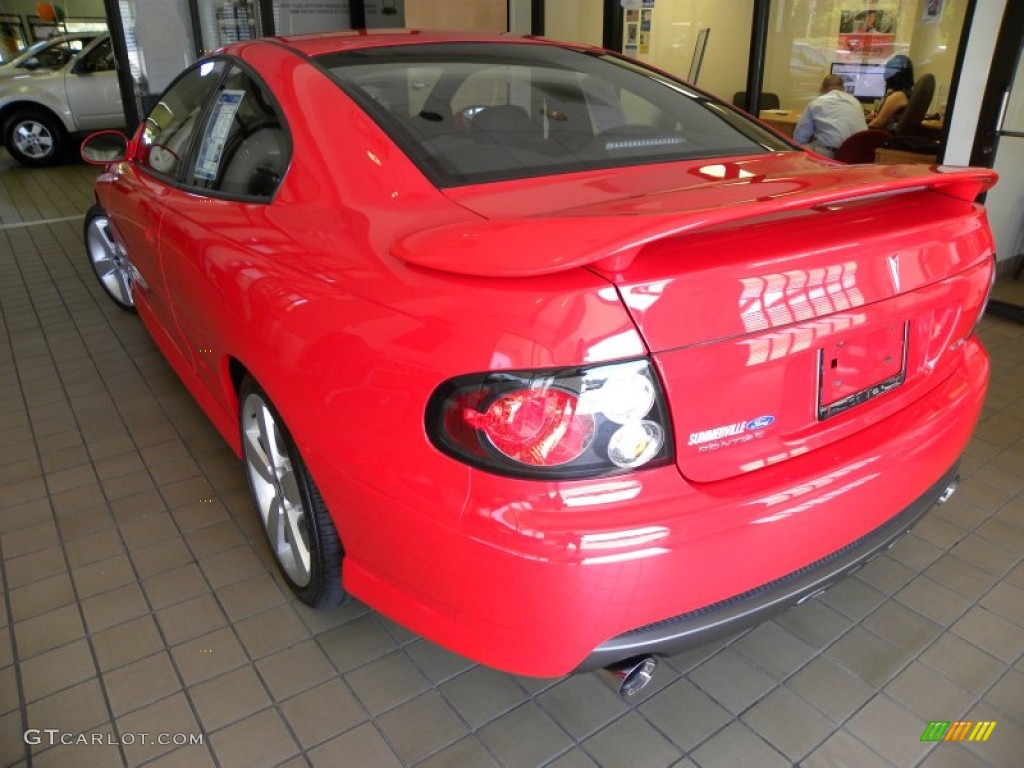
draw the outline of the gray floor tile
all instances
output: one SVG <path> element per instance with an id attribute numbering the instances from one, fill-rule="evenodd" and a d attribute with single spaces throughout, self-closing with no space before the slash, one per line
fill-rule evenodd
<path id="1" fill-rule="evenodd" d="M 608 768 L 658 768 L 674 764 L 681 755 L 679 749 L 661 735 L 647 721 L 632 713 L 628 713 L 583 742 L 583 747 L 598 765 Z"/>
<path id="2" fill-rule="evenodd" d="M 345 679 L 365 708 L 372 714 L 380 714 L 425 691 L 431 685 L 410 659 L 400 651 L 396 651 L 373 661 L 345 675 Z M 493 706 L 498 697 L 496 688 L 494 694 L 481 703 Z M 458 706 L 449 694 L 449 701 Z"/>
<path id="3" fill-rule="evenodd" d="M 303 748 L 308 748 L 325 741 L 367 720 L 367 713 L 346 685 L 339 679 L 331 679 L 286 701 L 279 707 Z"/>
<path id="4" fill-rule="evenodd" d="M 734 714 L 740 713 L 768 693 L 777 683 L 734 650 L 729 647 L 688 674 L 688 679 L 710 695 L 720 704 Z"/>
<path id="5" fill-rule="evenodd" d="M 776 689 L 746 712 L 741 719 L 747 725 L 795 763 L 828 737 L 836 728 L 835 724 L 799 697 L 783 687 Z"/>
<path id="6" fill-rule="evenodd" d="M 348 764 L 355 766 L 371 766 L 383 768 L 399 768 L 402 764 L 375 727 L 371 723 L 366 723 L 346 733 L 336 737 L 309 752 L 309 758 L 314 768 L 332 768 Z M 453 768 L 459 764 L 454 762 Z"/>
<path id="7" fill-rule="evenodd" d="M 250 768 L 255 765 L 273 765 L 293 756 L 299 752 L 299 748 L 289 733 L 278 712 L 273 709 L 266 709 L 250 717 L 211 735 L 210 739 L 215 754 L 222 768 Z"/>
<path id="8" fill-rule="evenodd" d="M 844 730 L 840 730 L 834 734 L 808 756 L 801 764 L 802 768 L 855 768 L 893 768 L 894 764 L 870 749 L 862 742 Z"/>
<path id="9" fill-rule="evenodd" d="M 376 718 L 376 723 L 402 760 L 406 762 L 413 762 L 427 757 L 459 739 L 465 732 L 463 722 L 449 705 L 435 691 L 429 691 Z M 539 732 L 530 736 L 543 743 L 546 734 Z M 485 735 L 481 731 L 478 735 L 482 740 Z M 499 738 L 504 738 L 504 733 L 498 733 Z"/>
<path id="10" fill-rule="evenodd" d="M 629 705 L 607 685 L 603 684 L 596 675 L 577 675 L 566 678 L 536 697 L 538 704 L 576 740 L 583 739 L 626 711 Z M 650 699 L 644 706 L 650 706 Z"/>
<path id="11" fill-rule="evenodd" d="M 783 768 L 792 763 L 747 726 L 738 721 L 732 723 L 709 740 L 691 754 L 694 761 L 703 768 L 731 768 L 742 765 L 758 766 L 760 768 Z"/>
<path id="12" fill-rule="evenodd" d="M 673 742 L 686 751 L 690 751 L 733 720 L 732 715 L 708 694 L 686 679 L 680 679 L 653 696 L 640 707 L 640 712 L 654 725 Z"/>

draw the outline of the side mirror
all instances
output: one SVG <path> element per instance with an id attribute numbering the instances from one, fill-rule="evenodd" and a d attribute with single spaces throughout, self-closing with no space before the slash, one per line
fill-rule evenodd
<path id="1" fill-rule="evenodd" d="M 88 163 L 98 165 L 105 165 L 123 160 L 127 157 L 128 147 L 128 138 L 119 131 L 102 131 L 91 135 L 84 140 L 81 146 L 81 157 Z"/>
<path id="2" fill-rule="evenodd" d="M 40 67 L 40 62 L 37 57 L 33 56 L 26 60 L 21 63 L 18 67 L 33 71 Z"/>

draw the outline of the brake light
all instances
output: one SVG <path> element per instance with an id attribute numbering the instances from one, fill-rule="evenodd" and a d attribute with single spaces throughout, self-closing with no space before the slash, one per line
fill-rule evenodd
<path id="1" fill-rule="evenodd" d="M 467 463 L 502 474 L 529 477 L 580 477 L 597 476 L 663 464 L 672 459 L 666 412 L 659 384 L 646 360 L 579 368 L 517 372 L 498 372 L 459 377 L 443 384 L 431 399 L 427 412 L 427 431 L 433 443 L 444 452 Z"/>
<path id="2" fill-rule="evenodd" d="M 579 399 L 575 394 L 558 390 L 519 390 L 495 399 L 484 413 L 468 408 L 463 408 L 463 418 L 467 424 L 479 430 L 499 452 L 517 462 L 535 466 L 555 466 L 577 459 L 589 445 L 595 430 L 593 416 L 577 413 Z"/>

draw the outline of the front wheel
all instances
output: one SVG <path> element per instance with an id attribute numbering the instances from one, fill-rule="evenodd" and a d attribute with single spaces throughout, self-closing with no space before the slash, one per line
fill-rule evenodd
<path id="1" fill-rule="evenodd" d="M 57 118 L 41 110 L 35 109 L 26 109 L 11 116 L 4 125 L 3 130 L 4 144 L 13 158 L 23 164 L 31 166 L 47 166 L 57 162 L 66 142 L 66 132 Z"/>
<path id="2" fill-rule="evenodd" d="M 248 376 L 240 389 L 240 427 L 244 461 L 251 491 L 269 544 L 278 566 L 288 585 L 300 600 L 314 608 L 334 608 L 347 598 L 341 583 L 342 547 L 332 520 L 319 492 L 283 422 L 264 391 Z"/>
<path id="3" fill-rule="evenodd" d="M 131 265 L 126 253 L 116 239 L 111 229 L 109 217 L 104 209 L 98 205 L 93 205 L 86 214 L 84 229 L 84 238 L 87 252 L 93 271 L 107 295 L 117 306 L 126 311 L 133 312 L 135 308 L 131 278 Z"/>

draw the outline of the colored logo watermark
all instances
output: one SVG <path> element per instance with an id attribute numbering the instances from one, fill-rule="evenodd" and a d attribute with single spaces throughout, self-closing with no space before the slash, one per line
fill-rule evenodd
<path id="1" fill-rule="evenodd" d="M 984 742 L 988 740 L 996 725 L 996 721 L 931 721 L 925 729 L 920 740 L 924 742 L 953 741 L 957 742 L 966 741 Z"/>

